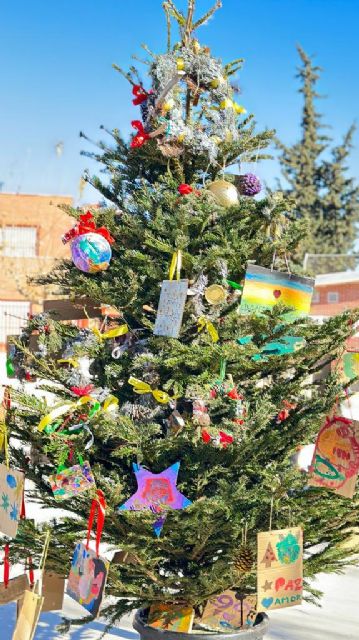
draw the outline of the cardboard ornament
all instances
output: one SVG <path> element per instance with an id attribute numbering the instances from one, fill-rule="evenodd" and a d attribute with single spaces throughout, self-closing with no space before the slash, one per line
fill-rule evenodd
<path id="1" fill-rule="evenodd" d="M 161 291 L 157 314 L 154 329 L 154 335 L 175 338 L 179 338 L 185 304 L 187 298 L 188 284 L 188 280 L 163 280 L 161 287 Z"/>
<path id="2" fill-rule="evenodd" d="M 11 469 L 6 464 L 0 464 L 0 532 L 7 536 L 12 538 L 16 537 L 19 521 L 23 514 L 24 475 L 21 471 Z"/>
<path id="3" fill-rule="evenodd" d="M 9 578 L 10 574 L 9 549 L 9 545 L 6 543 L 4 550 L 3 567 L 4 565 L 4 581 L 0 585 L 0 605 L 4 605 L 14 601 L 18 601 L 29 587 L 29 582 L 26 573 L 11 579 Z"/>
<path id="4" fill-rule="evenodd" d="M 299 526 L 286 529 L 258 533 L 257 543 L 258 549 L 257 587 L 258 611 L 265 611 L 299 605 L 302 601 L 303 579 L 303 535 L 302 530 Z"/>
<path id="5" fill-rule="evenodd" d="M 65 589 L 65 578 L 57 573 L 44 569 L 42 585 L 42 594 L 44 599 L 42 608 L 42 612 L 61 610 L 63 606 L 64 593 Z"/>
<path id="6" fill-rule="evenodd" d="M 301 316 L 305 316 L 309 314 L 314 287 L 314 279 L 295 275 L 290 273 L 276 271 L 251 264 L 247 267 L 240 307 L 241 313 L 261 313 L 272 309 L 278 303 L 288 307 L 292 307 L 291 311 L 284 314 L 283 319 L 290 322 Z"/>
<path id="7" fill-rule="evenodd" d="M 33 640 L 41 611 L 43 602 L 43 597 L 34 592 L 26 590 L 24 594 L 12 638 L 12 640 Z"/>
<path id="8" fill-rule="evenodd" d="M 148 619 L 148 625 L 161 630 L 168 631 L 186 633 L 191 633 L 194 617 L 194 609 L 189 606 L 174 605 L 170 604 L 160 603 L 150 607 Z"/>
<path id="9" fill-rule="evenodd" d="M 64 500 L 83 493 L 84 492 L 95 488 L 95 482 L 89 462 L 83 462 L 82 464 L 78 464 L 68 468 L 63 469 L 57 472 L 57 474 L 50 476 L 49 479 L 54 496 L 57 501 Z"/>
<path id="10" fill-rule="evenodd" d="M 104 523 L 106 503 L 102 491 L 97 490 L 97 499 L 92 501 L 88 524 L 87 545 L 81 543 L 77 544 L 74 553 L 69 574 L 66 593 L 85 608 L 88 613 L 95 619 L 98 615 L 104 592 L 110 563 L 105 559 L 101 558 L 99 554 L 99 547 Z M 90 536 L 96 512 L 97 512 L 96 551 L 89 549 Z"/>
<path id="11" fill-rule="evenodd" d="M 244 627 L 247 628 L 253 626 L 256 618 L 256 607 L 257 599 L 256 595 L 241 595 L 239 592 L 229 589 L 209 599 L 204 610 L 202 618 L 199 620 L 199 624 L 204 627 L 216 631 L 226 631 L 230 632 Z"/>
<path id="12" fill-rule="evenodd" d="M 334 416 L 331 418 L 327 418 L 320 430 L 317 437 L 313 458 L 309 471 L 310 472 L 309 485 L 328 488 L 338 494 L 351 499 L 354 494 L 357 477 L 359 470 L 359 421 L 349 419 L 339 416 Z"/>

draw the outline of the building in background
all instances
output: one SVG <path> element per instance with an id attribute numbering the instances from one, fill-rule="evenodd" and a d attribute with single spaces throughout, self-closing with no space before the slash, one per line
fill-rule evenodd
<path id="1" fill-rule="evenodd" d="M 6 356 L 7 336 L 19 334 L 30 313 L 41 312 L 43 300 L 51 296 L 52 292 L 47 286 L 35 286 L 28 282 L 28 278 L 39 273 L 46 273 L 53 267 L 57 260 L 69 255 L 69 249 L 61 243 L 61 237 L 73 224 L 74 220 L 61 209 L 60 205 L 72 205 L 72 196 L 55 196 L 0 193 L 0 364 L 0 377 L 3 382 Z"/>
<path id="2" fill-rule="evenodd" d="M 316 276 L 315 285 L 310 314 L 313 317 L 319 320 L 342 313 L 344 311 L 359 307 L 359 272 L 355 271 L 344 271 L 346 272 L 329 273 Z"/>

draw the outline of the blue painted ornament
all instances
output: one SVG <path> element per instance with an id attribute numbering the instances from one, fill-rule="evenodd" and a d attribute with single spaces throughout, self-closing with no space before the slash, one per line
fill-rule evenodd
<path id="1" fill-rule="evenodd" d="M 71 243 L 71 249 L 72 259 L 75 265 L 78 269 L 87 273 L 94 273 L 108 269 L 112 253 L 111 247 L 106 238 L 97 233 L 90 232 L 88 233 L 82 234 L 74 238 Z"/>

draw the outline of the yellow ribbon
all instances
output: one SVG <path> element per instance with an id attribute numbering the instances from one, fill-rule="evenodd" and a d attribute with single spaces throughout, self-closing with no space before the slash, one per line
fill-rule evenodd
<path id="1" fill-rule="evenodd" d="M 127 333 L 129 329 L 128 328 L 127 324 L 123 324 L 107 331 L 102 333 L 100 331 L 98 328 L 92 328 L 93 333 L 94 333 L 99 340 L 104 340 L 119 337 Z"/>
<path id="2" fill-rule="evenodd" d="M 180 273 L 182 265 L 182 254 L 181 250 L 177 250 L 175 253 L 174 251 L 171 261 L 169 272 L 169 278 L 172 282 L 175 272 L 176 272 L 176 279 L 180 281 Z"/>
<path id="3" fill-rule="evenodd" d="M 112 410 L 113 408 L 119 404 L 119 403 L 118 399 L 114 396 L 113 395 L 109 395 L 105 400 L 103 406 L 102 405 L 102 410 L 105 412 Z"/>
<path id="4" fill-rule="evenodd" d="M 89 396 L 83 396 L 75 402 L 65 402 L 60 405 L 55 406 L 51 411 L 42 418 L 38 426 L 38 431 L 42 431 L 50 424 L 51 424 L 58 418 L 66 413 L 76 409 L 85 404 L 95 401 L 93 397 Z"/>
<path id="5" fill-rule="evenodd" d="M 60 364 L 69 364 L 75 368 L 77 368 L 79 367 L 79 363 L 77 359 L 73 358 L 70 358 L 66 359 L 60 359 L 56 361 Z"/>
<path id="6" fill-rule="evenodd" d="M 8 444 L 8 435 L 7 428 L 5 424 L 6 423 L 0 423 L 0 451 L 4 451 L 5 463 L 6 465 L 9 469 L 9 463 Z"/>
<path id="7" fill-rule="evenodd" d="M 205 329 L 207 330 L 213 342 L 217 342 L 219 339 L 219 335 L 213 323 L 204 317 L 200 317 L 198 321 L 198 333 Z"/>
<path id="8" fill-rule="evenodd" d="M 162 390 L 158 389 L 154 389 L 147 383 L 131 376 L 127 382 L 134 388 L 134 392 L 138 394 L 144 394 L 151 393 L 157 402 L 164 404 L 170 402 L 170 400 L 178 398 L 179 396 L 171 396 L 166 392 Z"/>

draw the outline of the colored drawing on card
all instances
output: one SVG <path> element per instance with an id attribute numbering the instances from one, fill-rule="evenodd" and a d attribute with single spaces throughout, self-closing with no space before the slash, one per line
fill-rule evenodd
<path id="1" fill-rule="evenodd" d="M 297 276 L 292 274 L 274 271 L 255 265 L 248 265 L 246 272 L 244 286 L 241 300 L 240 311 L 243 313 L 259 313 L 266 310 L 270 310 L 278 303 L 288 307 L 292 307 L 291 311 L 285 314 L 285 319 L 289 321 L 304 315 L 308 315 L 310 308 L 314 285 L 314 279 Z"/>
<path id="2" fill-rule="evenodd" d="M 95 618 L 99 611 L 104 592 L 109 566 L 109 562 L 97 556 L 95 552 L 90 549 L 87 550 L 84 544 L 80 543 L 76 546 L 74 553 L 69 574 L 67 588 L 67 594 L 80 604 Z"/>
<path id="3" fill-rule="evenodd" d="M 353 352 L 346 352 L 343 356 L 340 365 L 340 376 L 341 380 L 345 383 L 350 383 L 354 379 L 359 376 L 359 353 Z"/>
<path id="4" fill-rule="evenodd" d="M 258 611 L 264 611 L 293 606 L 301 603 L 303 586 L 303 536 L 301 528 L 296 527 L 288 529 L 258 533 L 258 556 L 257 585 Z M 263 562 L 269 552 L 270 565 Z M 278 557 L 272 558 L 271 550 L 276 550 Z"/>
<path id="5" fill-rule="evenodd" d="M 203 615 L 199 622 L 200 625 L 213 630 L 229 631 L 253 625 L 256 617 L 256 596 L 245 596 L 234 590 L 228 589 L 222 593 L 212 597 L 208 601 L 204 610 Z"/>
<path id="6" fill-rule="evenodd" d="M 189 606 L 174 605 L 170 604 L 160 603 L 150 607 L 148 618 L 148 625 L 164 630 L 176 632 L 190 633 L 192 629 L 194 617 L 194 609 Z"/>
<path id="7" fill-rule="evenodd" d="M 125 510 L 130 510 L 134 511 L 149 510 L 155 514 L 161 516 L 165 511 L 170 509 L 177 510 L 183 509 L 190 505 L 191 501 L 178 491 L 176 486 L 180 462 L 177 462 L 160 473 L 155 474 L 135 463 L 133 465 L 138 487 L 136 492 L 122 505 L 118 507 L 118 511 Z M 159 537 L 164 523 L 164 519 L 158 518 L 155 523 L 155 533 Z"/>
<path id="8" fill-rule="evenodd" d="M 80 464 L 64 469 L 55 475 L 50 476 L 49 479 L 55 500 L 63 500 L 80 494 L 95 487 L 95 481 L 90 466 L 89 462 L 85 462 L 81 466 Z"/>
<path id="9" fill-rule="evenodd" d="M 309 470 L 310 474 L 309 483 L 312 486 L 326 487 L 345 497 L 352 498 L 354 494 L 356 481 L 359 470 L 359 422 L 338 416 L 327 418 L 324 424 L 319 431 L 316 442 L 312 463 Z"/>
<path id="10" fill-rule="evenodd" d="M 180 332 L 185 303 L 186 302 L 188 287 L 188 280 L 166 280 L 162 282 L 160 298 L 158 308 L 154 330 L 154 335 L 174 338 L 178 338 Z"/>
<path id="11" fill-rule="evenodd" d="M 5 464 L 0 464 L 0 532 L 10 537 L 16 537 L 21 510 L 21 505 L 23 497 L 24 485 L 24 473 L 10 469 Z"/>

